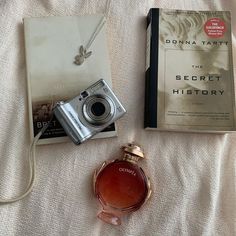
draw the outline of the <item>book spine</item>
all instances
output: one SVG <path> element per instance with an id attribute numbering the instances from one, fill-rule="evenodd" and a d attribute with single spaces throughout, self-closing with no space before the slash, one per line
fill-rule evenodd
<path id="1" fill-rule="evenodd" d="M 157 96 L 158 90 L 157 92 L 158 74 L 158 58 L 159 36 L 159 13 L 160 9 L 156 8 L 151 8 L 147 16 L 147 41 L 146 62 L 145 85 L 145 104 L 144 127 L 147 128 L 157 128 Z"/>
<path id="2" fill-rule="evenodd" d="M 28 32 L 28 20 L 24 19 L 23 18 L 24 32 L 25 49 L 25 53 L 26 71 L 27 88 L 27 92 L 28 108 L 29 121 L 30 137 L 30 142 L 32 142 L 34 137 L 33 128 L 33 121 L 32 108 L 31 91 L 30 77 L 30 73 L 29 68 L 30 68 L 29 63 L 30 65 L 29 57 L 29 53 L 27 45 L 28 43 L 29 45 L 28 41 L 29 37 Z"/>
<path id="3" fill-rule="evenodd" d="M 234 63 L 235 59 L 233 55 L 233 49 L 232 47 L 233 43 L 232 36 L 233 38 L 232 29 L 232 16 L 230 11 L 229 10 L 230 20 L 230 25 L 229 29 L 228 29 L 230 33 L 230 37 L 229 39 L 231 47 L 230 46 L 229 54 L 230 62 L 231 74 L 231 92 L 233 96 L 232 95 L 233 111 L 233 131 L 235 131 L 236 129 L 236 105 L 235 88 L 235 84 L 234 67 Z"/>

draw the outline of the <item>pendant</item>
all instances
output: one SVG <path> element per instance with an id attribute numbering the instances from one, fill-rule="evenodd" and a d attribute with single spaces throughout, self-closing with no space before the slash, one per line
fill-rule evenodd
<path id="1" fill-rule="evenodd" d="M 92 51 L 87 52 L 85 48 L 84 48 L 82 44 L 79 49 L 79 54 L 75 56 L 75 59 L 74 64 L 78 65 L 82 65 L 84 63 L 85 59 L 92 55 Z"/>

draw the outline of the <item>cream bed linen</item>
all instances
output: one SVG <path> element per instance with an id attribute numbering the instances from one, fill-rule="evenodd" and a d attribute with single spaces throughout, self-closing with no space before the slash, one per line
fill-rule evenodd
<path id="1" fill-rule="evenodd" d="M 224 9 L 232 11 L 233 29 L 234 57 L 236 50 L 236 2 L 223 0 L 185 0 L 181 1 L 167 0 L 154 1 L 144 0 L 112 0 L 108 15 L 108 36 L 110 57 L 114 90 L 123 102 L 128 112 L 124 117 L 117 122 L 119 137 L 107 139 L 91 140 L 80 146 L 76 146 L 72 143 L 67 143 L 41 146 L 37 147 L 37 182 L 31 194 L 23 200 L 9 205 L 0 205 L 0 236 L 17 235 L 25 236 L 38 235 L 64 235 L 113 236 L 194 235 L 236 235 L 236 134 L 221 135 L 176 133 L 144 131 L 143 126 L 144 94 L 145 44 L 146 33 L 145 24 L 145 17 L 150 7 L 207 10 L 205 9 L 218 10 Z M 57 0 L 0 0 L 0 124 L 0 190 L 1 196 L 9 197 L 24 190 L 28 176 L 27 154 L 29 145 L 29 135 L 24 47 L 22 18 L 34 16 L 77 15 L 103 12 L 106 4 L 105 0 L 95 1 Z M 146 169 L 152 181 L 153 194 L 149 202 L 140 210 L 124 218 L 121 227 L 116 227 L 105 224 L 96 218 L 99 207 L 92 191 L 92 175 L 94 170 L 105 160 L 114 158 L 120 154 L 120 146 L 130 141 L 135 141 L 141 144 L 145 149 L 147 160 L 142 162 L 142 167 Z"/>

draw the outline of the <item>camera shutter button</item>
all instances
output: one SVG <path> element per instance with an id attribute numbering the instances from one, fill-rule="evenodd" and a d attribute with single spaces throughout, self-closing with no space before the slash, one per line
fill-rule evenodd
<path id="1" fill-rule="evenodd" d="M 104 87 L 106 88 L 103 88 L 103 91 L 106 93 L 108 93 L 108 88 Z"/>
<path id="2" fill-rule="evenodd" d="M 117 110 L 120 112 L 124 111 L 123 110 L 120 106 L 116 108 L 118 109 Z"/>

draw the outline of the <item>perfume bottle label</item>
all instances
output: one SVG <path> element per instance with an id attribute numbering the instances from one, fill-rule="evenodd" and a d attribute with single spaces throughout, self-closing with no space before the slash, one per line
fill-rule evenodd
<path id="1" fill-rule="evenodd" d="M 120 173 L 121 172 L 125 172 L 133 175 L 133 176 L 137 176 L 136 175 L 135 171 L 127 168 L 119 168 Z"/>

